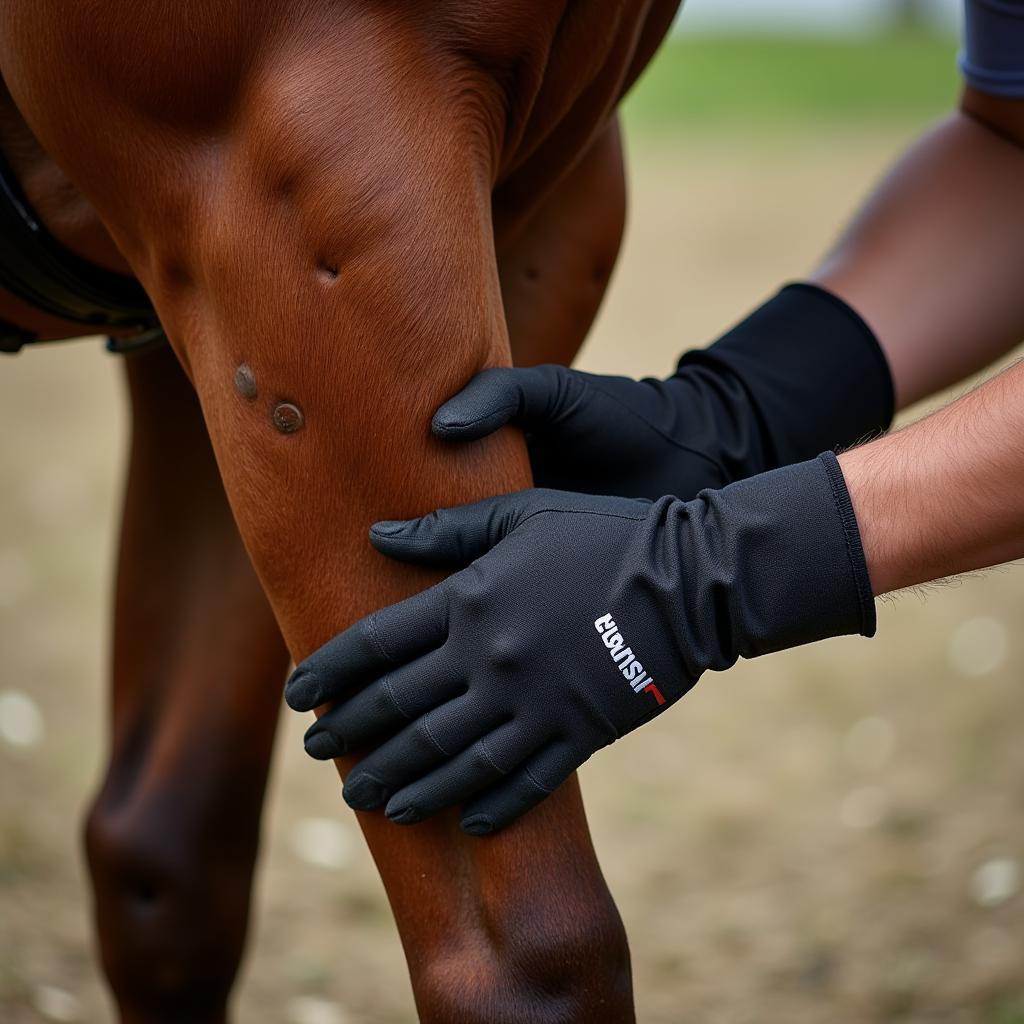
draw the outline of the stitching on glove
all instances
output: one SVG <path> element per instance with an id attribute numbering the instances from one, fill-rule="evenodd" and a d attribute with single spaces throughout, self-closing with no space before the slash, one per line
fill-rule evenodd
<path id="1" fill-rule="evenodd" d="M 729 475 L 724 466 L 717 460 L 700 450 L 687 445 L 668 434 L 613 394 L 591 384 L 592 389 L 597 393 L 610 400 L 631 416 L 642 423 L 665 441 L 680 450 L 702 459 L 723 474 L 724 478 L 729 480 Z"/>
<path id="2" fill-rule="evenodd" d="M 578 515 L 590 515 L 623 520 L 631 522 L 643 522 L 647 517 L 647 511 L 650 506 L 645 506 L 645 514 L 633 516 L 619 513 L 608 512 L 594 509 L 582 508 L 578 509 L 570 508 L 546 507 L 547 506 L 530 511 L 517 525 L 516 530 L 534 517 L 543 513 L 551 512 L 563 514 Z"/>
<path id="3" fill-rule="evenodd" d="M 499 765 L 486 747 L 485 737 L 481 737 L 477 744 L 481 753 L 486 760 L 500 775 L 504 776 L 508 774 L 508 770 L 503 768 Z"/>
<path id="4" fill-rule="evenodd" d="M 375 612 L 367 618 L 365 627 L 371 641 L 377 649 L 379 653 L 385 660 L 393 665 L 400 664 L 389 653 L 385 648 L 377 628 L 378 612 Z"/>
<path id="5" fill-rule="evenodd" d="M 551 428 L 559 426 L 574 415 L 584 403 L 591 383 L 586 375 L 578 375 L 566 368 L 556 367 L 556 375 L 558 379 L 555 406 L 559 410 L 558 414 L 544 421 L 544 426 L 547 430 L 542 429 L 541 434 L 545 432 L 551 432 Z"/>
<path id="6" fill-rule="evenodd" d="M 390 676 L 384 676 L 381 680 L 381 684 L 392 703 L 398 711 L 407 721 L 411 721 L 413 716 L 406 712 L 397 698 L 395 694 L 391 678 Z"/>
<path id="7" fill-rule="evenodd" d="M 422 729 L 427 737 L 437 750 L 440 753 L 446 758 L 451 758 L 451 753 L 444 748 L 438 741 L 431 731 L 429 723 L 429 715 L 432 713 L 428 711 L 420 720 Z"/>
<path id="8" fill-rule="evenodd" d="M 524 766 L 524 773 L 537 788 L 543 792 L 549 795 L 553 793 L 554 789 L 548 787 L 542 784 L 537 778 L 529 766 Z"/>

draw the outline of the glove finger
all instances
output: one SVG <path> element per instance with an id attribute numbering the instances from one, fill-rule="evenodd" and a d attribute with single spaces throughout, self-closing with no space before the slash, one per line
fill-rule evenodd
<path id="1" fill-rule="evenodd" d="M 557 417 L 572 390 L 571 371 L 555 364 L 528 368 L 494 368 L 483 371 L 473 378 L 461 392 L 438 409 L 431 421 L 434 435 L 445 440 L 466 441 L 482 438 L 514 419 L 524 427 L 541 428 Z"/>
<path id="2" fill-rule="evenodd" d="M 355 623 L 300 663 L 286 685 L 285 700 L 294 711 L 307 711 L 352 692 L 370 680 L 382 676 L 389 670 L 440 646 L 447 637 L 448 600 L 445 582 L 402 601 L 380 610 Z"/>
<path id="3" fill-rule="evenodd" d="M 543 801 L 573 774 L 581 761 L 562 740 L 545 746 L 509 775 L 507 779 L 474 799 L 464 808 L 460 823 L 463 831 L 471 835 L 486 835 L 500 830 Z"/>
<path id="4" fill-rule="evenodd" d="M 495 713 L 482 716 L 471 695 L 467 693 L 431 710 L 406 727 L 400 734 L 382 744 L 357 763 L 344 782 L 343 797 L 355 810 L 370 810 L 387 802 L 393 794 L 451 759 L 493 728 Z"/>
<path id="5" fill-rule="evenodd" d="M 370 527 L 370 541 L 376 549 L 387 556 L 403 561 L 439 567 L 466 566 L 496 545 L 521 521 L 522 515 L 534 506 L 536 492 L 527 490 L 507 495 L 501 495 L 471 504 L 438 510 L 414 520 L 379 522 Z"/>
<path id="6" fill-rule="evenodd" d="M 388 802 L 385 812 L 389 819 L 400 824 L 410 824 L 421 821 L 446 808 L 463 802 L 481 790 L 501 780 L 531 755 L 536 746 L 524 734 L 517 722 L 508 721 L 432 772 L 397 792 Z"/>
<path id="7" fill-rule="evenodd" d="M 308 729 L 303 740 L 306 752 L 320 761 L 342 756 L 379 738 L 391 735 L 426 712 L 453 698 L 466 689 L 464 681 L 457 678 L 443 649 L 437 649 L 382 676 L 325 714 Z"/>

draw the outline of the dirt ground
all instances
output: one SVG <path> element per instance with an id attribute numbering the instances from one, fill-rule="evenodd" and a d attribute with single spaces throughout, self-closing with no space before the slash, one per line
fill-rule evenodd
<path id="1" fill-rule="evenodd" d="M 679 707 L 635 738 L 599 754 L 582 774 L 599 855 L 631 936 L 639 1019 L 647 1024 L 784 1024 L 902 1021 L 915 1024 L 1024 1023 L 1024 689 L 1024 592 L 1020 568 L 1009 568 L 884 605 L 876 641 L 843 640 L 745 664 L 727 675 L 707 677 Z M 84 803 L 101 775 L 105 737 L 106 623 L 125 419 L 117 360 L 86 342 L 0 361 L 0 1007 L 3 1022 L 111 1020 L 90 937 L 90 902 L 79 851 L 78 824 Z M 701 139 L 687 146 L 645 140 L 633 155 L 631 231 L 611 296 L 580 365 L 599 372 L 665 373 L 682 347 L 704 342 L 781 281 L 804 272 L 865 189 L 913 130 L 802 134 L 799 138 Z M 280 736 L 251 946 L 237 1000 L 237 1018 L 247 1024 L 393 1024 L 415 1020 L 402 957 L 382 891 L 330 769 L 307 761 L 300 747 L 304 720 L 288 713 Z"/>

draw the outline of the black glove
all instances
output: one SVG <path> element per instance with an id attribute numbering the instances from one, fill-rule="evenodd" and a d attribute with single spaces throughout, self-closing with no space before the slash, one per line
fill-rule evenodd
<path id="1" fill-rule="evenodd" d="M 757 476 L 686 502 L 666 496 L 654 502 L 544 490 L 526 491 L 432 514 L 406 523 L 378 523 L 370 540 L 381 552 L 410 562 L 467 567 L 431 589 L 359 621 L 301 664 L 289 682 L 285 698 L 294 710 L 309 710 L 329 701 L 343 701 L 310 728 L 304 741 L 311 756 L 323 759 L 373 747 L 347 777 L 343 795 L 352 808 L 367 810 L 386 804 L 387 816 L 398 823 L 414 823 L 450 805 L 470 800 L 461 818 L 464 831 L 480 835 L 503 827 L 549 794 L 593 753 L 649 720 L 688 691 L 706 669 L 724 670 L 737 660 L 840 634 L 874 633 L 874 605 L 856 524 L 837 459 L 828 452 L 813 460 Z"/>
<path id="2" fill-rule="evenodd" d="M 432 431 L 441 438 L 462 441 L 480 438 L 513 419 L 525 428 L 536 485 L 589 493 L 655 498 L 668 493 L 690 498 L 706 487 L 717 487 L 769 469 L 811 458 L 822 450 L 843 448 L 889 427 L 893 413 L 893 388 L 887 362 L 870 328 L 843 300 L 812 284 L 790 284 L 709 348 L 685 353 L 674 376 L 665 381 L 591 375 L 557 366 L 485 370 L 435 413 Z"/>

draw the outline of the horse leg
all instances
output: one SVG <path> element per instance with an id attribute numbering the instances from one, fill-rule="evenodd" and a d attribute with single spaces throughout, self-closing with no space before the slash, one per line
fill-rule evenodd
<path id="1" fill-rule="evenodd" d="M 620 249 L 625 224 L 626 194 L 623 152 L 618 118 L 614 119 L 546 198 L 511 242 L 498 248 L 498 263 L 512 357 L 516 365 L 527 366 L 542 363 L 570 364 L 589 331 L 603 299 Z"/>
<path id="2" fill-rule="evenodd" d="M 218 186 L 223 207 L 208 213 L 218 231 L 197 230 L 185 246 L 194 265 L 183 302 L 153 285 L 165 323 L 194 379 L 235 514 L 294 656 L 299 659 L 357 618 L 436 581 L 437 576 L 383 559 L 365 542 L 368 523 L 530 485 L 522 439 L 510 431 L 459 450 L 432 440 L 427 427 L 432 411 L 480 368 L 510 361 L 498 282 L 487 230 L 489 197 L 468 190 L 436 200 L 433 183 L 469 173 L 449 166 L 423 168 L 424 195 L 413 181 L 373 207 L 370 227 L 363 225 L 335 184 L 345 177 L 313 163 L 311 175 L 282 202 L 276 182 L 267 191 Z M 406 951 L 420 1018 L 426 1024 L 522 1024 L 526 1022 L 627 1022 L 633 1019 L 628 953 L 622 926 L 594 856 L 575 779 L 515 826 L 486 841 L 463 836 L 452 814 L 408 829 L 393 825 L 377 813 L 358 816 L 382 876 Z M 253 152 L 251 172 L 265 180 L 269 152 Z M 349 258 L 342 240 L 352 231 L 361 241 Z M 296 214 L 312 201 L 317 216 Z M 450 224 L 462 226 L 453 242 Z"/>
<path id="3" fill-rule="evenodd" d="M 346 283 L 276 245 L 263 249 L 248 227 L 273 213 L 246 209 L 243 197 L 225 188 L 243 206 L 217 215 L 236 252 L 202 253 L 204 282 L 190 293 L 202 303 L 188 334 L 172 301 L 160 309 L 193 373 L 235 513 L 294 656 L 298 659 L 367 612 L 408 595 L 436 580 L 436 575 L 384 560 L 366 544 L 366 525 L 381 517 L 403 516 L 530 484 L 522 441 L 511 430 L 461 451 L 432 440 L 427 427 L 432 411 L 480 368 L 510 361 L 503 333 L 496 271 L 484 288 L 449 303 L 435 301 L 433 277 L 450 271 L 389 251 L 370 260 L 388 273 L 361 283 L 358 269 Z M 406 951 L 420 1018 L 426 1024 L 519 1024 L 537 1022 L 621 1024 L 633 1020 L 628 954 L 623 930 L 593 853 L 575 779 L 512 828 L 487 840 L 463 836 L 452 814 L 408 829 L 391 824 L 378 812 L 358 816 L 386 887 Z M 474 285 L 469 265 L 458 265 L 445 287 L 455 292 Z"/>
<path id="4" fill-rule="evenodd" d="M 196 389 L 235 518 L 293 657 L 300 659 L 358 618 L 437 581 L 438 575 L 387 560 L 366 543 L 369 524 L 530 485 L 529 464 L 521 436 L 509 429 L 471 446 L 443 445 L 428 432 L 431 413 L 481 368 L 511 361 L 490 218 L 498 114 L 494 82 L 472 64 L 425 46 L 408 8 L 385 5 L 301 5 L 301 16 L 205 25 L 226 16 L 223 6 L 160 9 L 178 27 L 152 34 L 150 8 L 120 5 L 113 21 L 76 6 L 73 32 L 19 4 L 22 20 L 1 18 L 0 50 L 17 62 L 11 84 L 35 130 L 95 205 L 148 291 Z M 411 827 L 394 826 L 378 812 L 358 816 L 386 887 L 408 958 L 420 1018 L 425 1024 L 628 1023 L 633 1017 L 628 955 L 623 930 L 594 855 L 574 779 L 510 828 L 486 840 L 464 836 L 452 814 Z M 86 114 L 69 120 L 62 97 L 71 91 Z M 250 685 L 247 700 L 263 708 L 267 695 Z M 215 763 L 230 763 L 230 755 L 200 750 Z M 145 72 L 129 89 L 118 76 Z M 215 656 L 220 675 L 235 666 Z"/>
<path id="5" fill-rule="evenodd" d="M 382 559 L 365 542 L 366 525 L 378 518 L 407 515 L 530 484 L 521 440 L 511 431 L 459 451 L 433 441 L 426 428 L 433 409 L 480 368 L 510 361 L 503 335 L 497 276 L 455 302 L 438 301 L 431 276 L 449 273 L 452 294 L 475 285 L 468 265 L 428 267 L 392 251 L 371 258 L 387 274 L 361 283 L 357 269 L 349 282 L 286 257 L 278 246 L 249 255 L 254 239 L 247 227 L 265 216 L 242 208 L 218 215 L 220 225 L 237 225 L 237 256 L 210 252 L 194 334 L 175 334 L 180 321 L 171 303 L 164 314 L 194 375 L 236 514 L 295 658 L 300 658 L 359 616 L 423 588 L 438 577 Z M 419 1015 L 424 1024 L 522 1024 L 528 1022 L 621 1024 L 633 1020 L 628 954 L 623 929 L 594 856 L 575 779 L 514 827 L 486 841 L 463 836 L 452 814 L 408 829 L 393 825 L 377 813 L 358 816 L 387 890 L 408 959 Z M 313 285 L 324 290 L 314 299 L 304 274 L 324 275 Z"/>
<path id="6" fill-rule="evenodd" d="M 123 1022 L 222 1022 L 243 948 L 261 808 L 287 655 L 267 602 L 243 548 L 229 510 L 194 393 L 169 350 L 129 357 L 126 364 L 134 420 L 117 582 L 113 676 L 113 732 L 109 771 L 87 819 L 86 843 L 103 964 Z"/>

